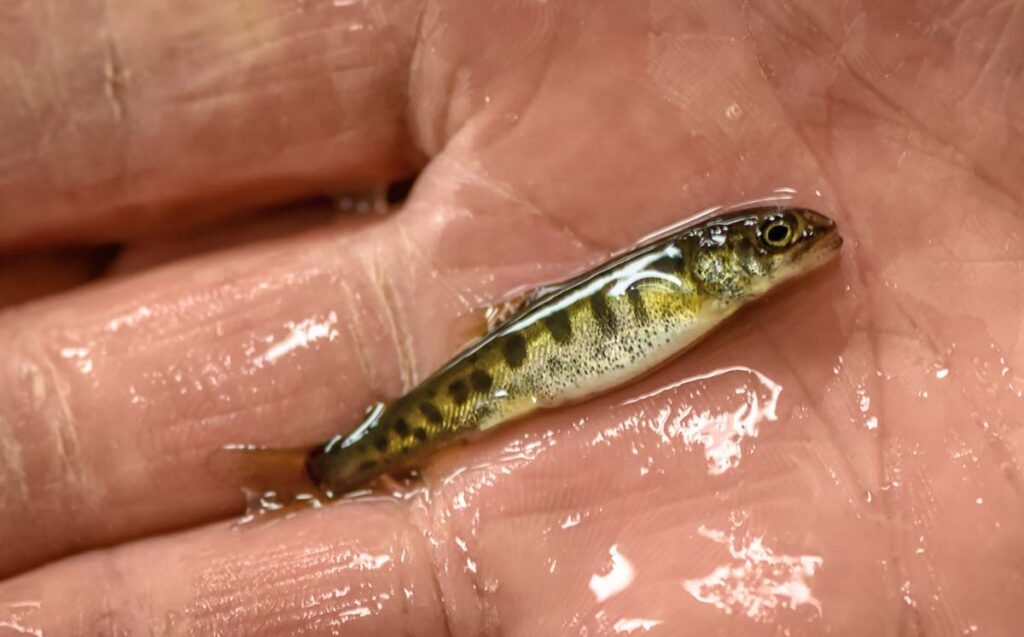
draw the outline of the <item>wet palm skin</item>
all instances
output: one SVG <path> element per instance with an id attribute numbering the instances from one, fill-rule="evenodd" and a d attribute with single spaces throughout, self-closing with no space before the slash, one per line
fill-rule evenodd
<path id="1" fill-rule="evenodd" d="M 0 185 L 0 247 L 13 256 L 0 267 L 0 290 L 14 301 L 51 288 L 62 293 L 6 308 L 0 321 L 0 629 L 31 634 L 802 635 L 1015 635 L 1024 592 L 1021 466 L 1024 147 L 1021 13 L 1010 3 L 918 5 L 884 2 L 504 2 L 479 0 L 225 3 L 109 2 L 104 6 L 13 1 L 0 14 Z M 367 404 L 402 395 L 463 347 L 484 307 L 586 269 L 694 210 L 763 197 L 789 187 L 797 204 L 830 212 L 846 240 L 839 262 L 751 309 L 677 361 L 640 382 L 584 403 L 541 414 L 431 458 L 404 492 L 345 501 L 266 524 L 234 527 L 245 499 L 208 470 L 209 454 L 226 444 L 307 445 L 357 425 Z M 380 216 L 340 213 L 311 204 L 271 216 L 253 214 L 297 199 L 373 188 L 418 171 L 421 175 L 403 207 Z M 102 279 L 87 256 L 52 257 L 57 246 L 126 245 Z"/>

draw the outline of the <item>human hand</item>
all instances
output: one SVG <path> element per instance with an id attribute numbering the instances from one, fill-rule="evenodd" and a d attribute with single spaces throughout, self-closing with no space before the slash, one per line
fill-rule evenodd
<path id="1" fill-rule="evenodd" d="M 305 2 L 290 3 L 117 3 L 93 7 L 16 2 L 5 14 L 0 94 L 14 97 L 0 117 L 0 244 L 9 249 L 92 242 L 129 242 L 114 279 L 7 311 L 0 318 L 0 512 L 0 628 L 50 634 L 804 634 L 1013 634 L 1022 595 L 1021 428 L 1022 182 L 1021 31 L 1015 6 L 958 6 L 947 15 L 889 3 L 479 2 Z M 239 492 L 206 470 L 210 453 L 228 443 L 310 444 L 355 424 L 369 401 L 398 395 L 455 353 L 478 309 L 527 287 L 562 278 L 705 206 L 763 196 L 786 186 L 837 220 L 846 242 L 841 264 L 744 313 L 696 349 L 648 380 L 581 405 L 532 418 L 434 458 L 410 497 L 353 500 L 240 531 L 226 520 L 242 512 Z M 227 248 L 189 258 L 212 239 L 156 240 L 173 230 L 319 193 L 388 182 L 420 167 L 424 171 L 400 213 L 337 220 L 316 210 L 303 214 L 298 235 L 235 222 Z"/>

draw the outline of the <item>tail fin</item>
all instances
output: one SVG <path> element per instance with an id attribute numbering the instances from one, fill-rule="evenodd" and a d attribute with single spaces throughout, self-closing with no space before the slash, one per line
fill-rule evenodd
<path id="1" fill-rule="evenodd" d="M 248 491 L 260 493 L 275 492 L 278 498 L 287 501 L 302 495 L 319 493 L 320 489 L 312 480 L 307 469 L 307 462 L 311 454 L 311 449 L 307 447 L 279 448 L 268 448 L 240 445 L 230 445 L 215 451 L 210 459 L 210 469 L 217 477 Z"/>

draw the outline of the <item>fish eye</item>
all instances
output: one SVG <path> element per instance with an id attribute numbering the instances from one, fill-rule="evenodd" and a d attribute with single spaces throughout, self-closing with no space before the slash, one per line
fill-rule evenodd
<path id="1" fill-rule="evenodd" d="M 784 217 L 770 219 L 763 224 L 759 230 L 759 234 L 762 240 L 769 248 L 780 249 L 786 247 L 791 243 L 794 236 L 794 230 L 792 221 Z"/>

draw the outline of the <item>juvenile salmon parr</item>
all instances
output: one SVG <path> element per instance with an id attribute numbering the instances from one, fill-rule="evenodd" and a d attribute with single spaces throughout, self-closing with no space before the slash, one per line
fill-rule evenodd
<path id="1" fill-rule="evenodd" d="M 726 213 L 684 228 L 623 255 L 591 271 L 547 290 L 404 396 L 387 405 L 377 405 L 357 429 L 310 451 L 305 464 L 309 477 L 327 496 L 342 494 L 382 473 L 412 466 L 425 455 L 455 439 L 496 426 L 537 410 L 580 400 L 637 378 L 688 348 L 735 311 L 788 280 L 812 270 L 839 251 L 842 241 L 832 220 L 811 210 L 773 206 L 752 208 Z"/>

